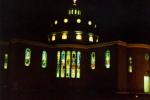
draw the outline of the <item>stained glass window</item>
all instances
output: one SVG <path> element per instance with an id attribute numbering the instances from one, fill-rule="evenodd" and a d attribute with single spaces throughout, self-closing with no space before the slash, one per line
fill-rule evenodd
<path id="1" fill-rule="evenodd" d="M 44 51 L 42 53 L 42 63 L 41 64 L 42 68 L 46 68 L 47 66 L 47 53 L 48 52 Z"/>
<path id="2" fill-rule="evenodd" d="M 25 51 L 25 61 L 24 62 L 25 66 L 30 66 L 31 60 L 31 50 L 28 48 L 26 48 Z"/>
<path id="3" fill-rule="evenodd" d="M 57 64 L 56 73 L 56 77 L 60 77 L 60 51 L 58 51 L 57 54 Z"/>
<path id="4" fill-rule="evenodd" d="M 76 69 L 76 52 L 74 51 L 72 51 L 72 60 L 71 73 L 71 78 L 75 78 L 75 75 L 76 71 L 75 73 Z"/>
<path id="5" fill-rule="evenodd" d="M 110 50 L 106 50 L 105 55 L 105 66 L 106 68 L 110 68 Z"/>
<path id="6" fill-rule="evenodd" d="M 65 76 L 65 55 L 66 57 L 65 51 L 62 51 L 61 56 L 61 77 L 64 78 Z"/>
<path id="7" fill-rule="evenodd" d="M 81 56 L 81 52 L 79 50 L 77 53 L 77 74 L 76 78 L 80 78 L 80 68 Z"/>
<path id="8" fill-rule="evenodd" d="M 81 52 L 79 51 L 75 52 L 77 51 L 57 51 L 57 61 L 56 76 L 57 78 L 61 77 L 62 78 L 80 78 L 80 68 L 81 56 Z"/>
<path id="9" fill-rule="evenodd" d="M 4 58 L 4 69 L 7 69 L 8 67 L 8 55 L 9 54 L 5 53 Z"/>
<path id="10" fill-rule="evenodd" d="M 95 52 L 92 52 L 91 55 L 91 69 L 95 69 Z"/>
<path id="11" fill-rule="evenodd" d="M 66 77 L 69 78 L 70 76 L 70 51 L 67 51 L 66 58 Z"/>

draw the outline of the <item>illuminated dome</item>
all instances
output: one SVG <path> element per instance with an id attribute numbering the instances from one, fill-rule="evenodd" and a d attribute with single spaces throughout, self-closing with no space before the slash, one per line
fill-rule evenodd
<path id="1" fill-rule="evenodd" d="M 87 15 L 83 15 L 82 12 L 77 5 L 77 0 L 73 0 L 73 3 L 71 7 L 67 10 L 67 14 L 63 16 L 58 17 L 50 20 L 50 33 L 48 37 L 48 41 L 51 43 L 83 43 L 87 44 L 98 43 L 99 41 L 99 37 L 97 31 L 97 27 L 96 23 L 93 19 L 87 18 Z"/>

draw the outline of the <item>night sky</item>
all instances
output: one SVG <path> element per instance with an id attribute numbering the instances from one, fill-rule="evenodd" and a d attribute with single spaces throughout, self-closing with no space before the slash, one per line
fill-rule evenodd
<path id="1" fill-rule="evenodd" d="M 89 15 L 91 15 L 96 18 L 100 32 L 99 33 L 101 37 L 101 41 L 106 42 L 104 41 L 121 40 L 133 43 L 150 43 L 150 0 L 77 0 L 80 2 L 79 6 Z M 50 28 L 49 27 L 49 19 L 55 15 L 63 15 L 64 12 L 69 6 L 72 2 L 72 0 L 0 0 L 0 39 L 4 38 L 21 37 L 26 37 L 24 36 L 32 37 L 36 37 L 39 39 L 47 39 L 46 37 L 49 32 Z"/>

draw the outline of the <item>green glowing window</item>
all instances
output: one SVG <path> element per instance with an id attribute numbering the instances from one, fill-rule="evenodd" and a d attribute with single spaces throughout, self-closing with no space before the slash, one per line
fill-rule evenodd
<path id="1" fill-rule="evenodd" d="M 133 63 L 132 59 L 133 61 L 132 57 L 129 57 L 128 60 L 128 65 L 129 63 L 128 68 L 128 72 L 132 73 L 133 69 L 133 67 L 132 64 Z"/>
<path id="2" fill-rule="evenodd" d="M 92 52 L 91 55 L 91 69 L 95 69 L 95 52 Z"/>
<path id="3" fill-rule="evenodd" d="M 110 56 L 110 50 L 106 50 L 105 55 L 105 66 L 107 69 L 110 68 L 110 60 L 111 56 L 110 58 L 111 54 Z"/>
<path id="4" fill-rule="evenodd" d="M 5 53 L 4 58 L 4 69 L 7 69 L 8 67 L 8 55 L 9 54 Z"/>
<path id="5" fill-rule="evenodd" d="M 58 51 L 57 54 L 57 64 L 56 73 L 56 77 L 60 77 L 60 51 Z"/>
<path id="6" fill-rule="evenodd" d="M 26 66 L 30 66 L 31 60 L 31 50 L 28 48 L 26 48 L 25 51 L 25 58 L 24 65 Z"/>
<path id="7" fill-rule="evenodd" d="M 70 51 L 67 51 L 66 62 L 66 78 L 69 78 L 70 76 L 70 58 L 71 60 L 70 55 Z"/>
<path id="8" fill-rule="evenodd" d="M 65 77 L 65 59 L 66 61 L 65 56 L 66 56 L 65 51 L 62 51 L 61 56 L 61 76 L 62 78 Z"/>
<path id="9" fill-rule="evenodd" d="M 74 51 L 72 51 L 72 60 L 71 73 L 71 78 L 75 78 L 76 65 L 76 52 Z"/>
<path id="10" fill-rule="evenodd" d="M 60 78 L 80 78 L 80 64 L 81 56 L 81 52 L 79 51 L 75 52 L 77 51 L 58 51 L 57 54 L 57 64 L 56 73 L 56 77 L 58 78 L 62 77 Z"/>
<path id="11" fill-rule="evenodd" d="M 144 78 L 144 92 L 146 93 L 150 93 L 150 77 L 147 75 L 145 75 Z"/>
<path id="12" fill-rule="evenodd" d="M 47 53 L 48 52 L 44 51 L 42 53 L 42 63 L 41 64 L 42 68 L 46 68 L 47 66 Z"/>
<path id="13" fill-rule="evenodd" d="M 81 56 L 81 52 L 79 50 L 77 53 L 77 73 L 76 78 L 80 78 L 80 68 Z"/>

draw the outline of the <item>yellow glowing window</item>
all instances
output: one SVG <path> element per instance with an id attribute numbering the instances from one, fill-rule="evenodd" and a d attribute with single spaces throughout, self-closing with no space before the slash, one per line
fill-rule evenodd
<path id="1" fill-rule="evenodd" d="M 68 23 L 68 19 L 66 17 L 64 20 L 64 23 Z"/>
<path id="2" fill-rule="evenodd" d="M 58 23 L 57 19 L 56 21 L 55 19 L 54 24 L 57 25 Z"/>
<path id="3" fill-rule="evenodd" d="M 99 40 L 97 36 L 96 42 L 99 42 Z"/>
<path id="4" fill-rule="evenodd" d="M 77 14 L 77 10 L 75 10 L 75 14 Z"/>
<path id="5" fill-rule="evenodd" d="M 56 73 L 56 77 L 59 78 L 60 76 L 60 51 L 58 51 L 57 54 L 57 64 Z"/>
<path id="6" fill-rule="evenodd" d="M 80 10 L 79 9 L 77 13 L 78 13 L 79 16 L 80 14 Z"/>
<path id="7" fill-rule="evenodd" d="M 105 66 L 107 69 L 110 68 L 110 50 L 106 50 L 105 55 Z"/>
<path id="8" fill-rule="evenodd" d="M 129 57 L 128 62 L 129 63 L 128 68 L 128 72 L 132 73 L 133 69 L 132 62 L 133 64 L 132 57 Z"/>
<path id="9" fill-rule="evenodd" d="M 95 69 L 95 52 L 92 52 L 91 55 L 91 69 Z"/>
<path id="10" fill-rule="evenodd" d="M 71 10 L 68 11 L 69 15 L 71 14 Z"/>
<path id="11" fill-rule="evenodd" d="M 92 25 L 92 21 L 88 21 L 88 25 Z"/>
<path id="12" fill-rule="evenodd" d="M 26 48 L 25 51 L 25 56 L 24 65 L 26 66 L 30 66 L 31 60 L 31 50 L 28 48 Z"/>
<path id="13" fill-rule="evenodd" d="M 81 19 L 78 18 L 77 21 L 77 23 L 81 23 Z"/>
<path id="14" fill-rule="evenodd" d="M 82 40 L 82 34 L 79 30 L 79 32 L 76 32 L 76 39 L 78 40 Z"/>
<path id="15" fill-rule="evenodd" d="M 47 66 L 47 53 L 48 52 L 44 51 L 42 53 L 42 63 L 41 64 L 42 68 L 46 68 Z"/>
<path id="16" fill-rule="evenodd" d="M 93 42 L 93 35 L 89 35 L 89 42 Z"/>
<path id="17" fill-rule="evenodd" d="M 150 93 L 150 77 L 147 75 L 148 76 L 144 76 L 144 92 L 146 93 Z"/>
<path id="18" fill-rule="evenodd" d="M 9 54 L 5 53 L 4 58 L 4 69 L 7 69 L 8 67 L 8 55 Z"/>
<path id="19" fill-rule="evenodd" d="M 62 39 L 67 39 L 67 32 L 63 32 L 62 35 Z"/>
<path id="20" fill-rule="evenodd" d="M 56 38 L 54 33 L 52 36 L 52 41 L 55 41 Z"/>
<path id="21" fill-rule="evenodd" d="M 71 13 L 72 15 L 74 10 L 72 8 Z"/>

